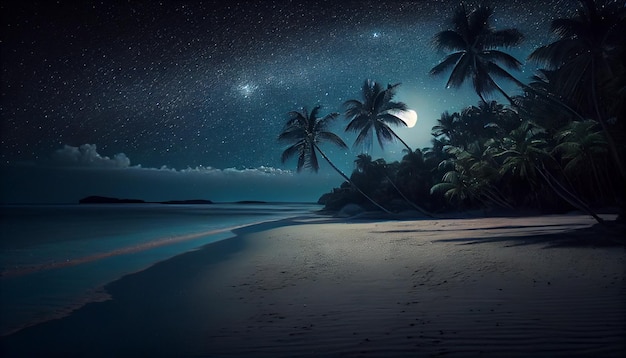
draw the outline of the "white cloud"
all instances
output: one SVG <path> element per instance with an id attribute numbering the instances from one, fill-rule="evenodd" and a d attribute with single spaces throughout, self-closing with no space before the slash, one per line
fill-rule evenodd
<path id="1" fill-rule="evenodd" d="M 321 170 L 319 174 L 309 173 L 295 173 L 289 170 L 264 166 L 243 169 L 231 168 L 220 169 L 208 166 L 189 167 L 185 169 L 175 169 L 164 166 L 160 168 L 145 168 L 139 165 L 130 166 L 130 159 L 123 153 L 116 154 L 112 158 L 98 154 L 96 145 L 86 144 L 78 147 L 66 146 L 54 152 L 52 166 L 23 166 L 5 167 L 0 179 L 0 202 L 27 203 L 59 203 L 76 202 L 82 197 L 94 195 L 142 199 L 148 201 L 155 201 L 193 199 L 207 199 L 218 202 L 246 200 L 281 201 L 315 201 L 324 193 L 341 184 L 342 178 L 331 170 Z"/>
<path id="2" fill-rule="evenodd" d="M 58 163 L 65 165 L 86 167 L 107 168 L 126 168 L 130 166 L 130 159 L 123 153 L 114 154 L 113 158 L 102 156 L 97 152 L 97 146 L 94 144 L 84 144 L 78 147 L 66 145 L 62 148 L 55 151 L 52 156 L 53 160 Z"/>

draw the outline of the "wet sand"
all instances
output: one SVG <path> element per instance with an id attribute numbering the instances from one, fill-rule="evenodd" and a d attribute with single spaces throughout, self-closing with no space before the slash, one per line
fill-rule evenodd
<path id="1" fill-rule="evenodd" d="M 161 262 L 142 272 L 127 276 L 105 287 L 111 300 L 88 304 L 64 318 L 40 324 L 0 339 L 0 354 L 4 357 L 49 356 L 200 356 L 204 357 L 433 356 L 620 356 L 626 352 L 626 252 L 617 232 L 593 226 L 593 219 L 580 215 L 559 216 L 425 220 L 342 220 L 320 217 L 298 218 L 237 229 L 237 236 Z"/>

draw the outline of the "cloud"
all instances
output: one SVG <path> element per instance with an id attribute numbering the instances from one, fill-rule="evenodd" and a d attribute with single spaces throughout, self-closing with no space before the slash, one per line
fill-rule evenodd
<path id="1" fill-rule="evenodd" d="M 97 148 L 95 144 L 84 144 L 78 147 L 66 145 L 62 148 L 57 150 L 53 153 L 52 158 L 57 164 L 85 167 L 108 168 L 126 168 L 130 166 L 130 159 L 123 153 L 115 154 L 112 159 L 106 156 L 102 156 L 97 152 Z"/>
<path id="2" fill-rule="evenodd" d="M 243 169 L 233 168 L 220 169 L 208 166 L 199 166 L 194 168 L 176 169 L 166 167 L 154 168 L 130 165 L 130 160 L 123 152 L 110 157 L 98 154 L 96 145 L 87 144 L 76 147 L 66 145 L 52 154 L 53 160 L 45 165 L 2 167 L 0 178 L 0 202 L 9 203 L 73 203 L 86 196 L 95 195 L 142 199 L 148 201 L 155 201 L 193 199 L 207 199 L 218 202 L 224 202 L 245 200 L 314 202 L 324 193 L 341 184 L 342 179 L 329 168 L 320 170 L 320 174 L 306 173 L 297 174 L 290 170 L 264 166 Z"/>

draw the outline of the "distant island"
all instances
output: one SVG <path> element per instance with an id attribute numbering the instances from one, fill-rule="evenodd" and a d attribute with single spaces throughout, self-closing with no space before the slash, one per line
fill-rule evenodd
<path id="1" fill-rule="evenodd" d="M 177 205 L 196 204 L 213 204 L 213 202 L 209 200 L 200 199 L 182 200 L 175 200 L 155 202 L 147 202 L 143 200 L 139 199 L 130 199 L 109 197 L 99 196 L 89 196 L 79 200 L 79 204 L 143 204 L 147 203 L 154 204 L 172 204 Z"/>

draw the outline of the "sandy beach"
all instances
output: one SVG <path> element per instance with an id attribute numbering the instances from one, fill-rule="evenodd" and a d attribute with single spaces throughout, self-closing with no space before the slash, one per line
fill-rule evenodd
<path id="1" fill-rule="evenodd" d="M 626 252 L 623 245 L 609 239 L 617 234 L 595 226 L 593 219 L 580 214 L 534 217 L 409 220 L 350 220 L 311 216 L 261 224 L 236 230 L 237 236 L 173 258 L 109 284 L 105 288 L 111 299 L 88 304 L 66 317 L 31 327 L 0 339 L 0 354 L 4 357 L 114 357 L 171 356 L 182 357 L 284 357 L 507 356 L 540 357 L 569 356 L 622 356 L 626 350 Z"/>

